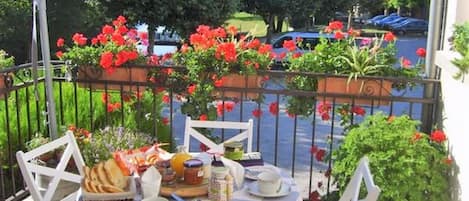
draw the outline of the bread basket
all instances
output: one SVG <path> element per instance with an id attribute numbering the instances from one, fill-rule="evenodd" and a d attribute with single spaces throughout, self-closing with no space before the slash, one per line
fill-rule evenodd
<path id="1" fill-rule="evenodd" d="M 97 193 L 87 192 L 83 186 L 82 187 L 82 201 L 133 201 L 137 194 L 136 185 L 134 177 L 127 177 L 128 181 L 128 185 L 125 189 L 124 188 L 125 192 L 119 193 Z"/>

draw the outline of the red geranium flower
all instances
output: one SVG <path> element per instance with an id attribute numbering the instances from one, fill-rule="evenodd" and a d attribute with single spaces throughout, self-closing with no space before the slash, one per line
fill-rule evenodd
<path id="1" fill-rule="evenodd" d="M 412 142 L 414 142 L 422 138 L 423 137 L 421 133 L 420 132 L 416 132 L 412 138 Z"/>
<path id="2" fill-rule="evenodd" d="M 57 47 L 63 47 L 64 45 L 65 40 L 63 38 L 59 38 L 56 43 Z"/>
<path id="3" fill-rule="evenodd" d="M 238 32 L 236 27 L 234 26 L 229 26 L 228 29 L 229 33 L 234 36 L 234 35 L 238 34 L 236 33 Z"/>
<path id="4" fill-rule="evenodd" d="M 353 106 L 352 108 L 352 112 L 358 115 L 363 116 L 364 116 L 366 112 L 365 109 L 359 106 Z"/>
<path id="5" fill-rule="evenodd" d="M 103 68 L 108 69 L 106 68 L 111 68 L 113 64 L 113 53 L 108 51 L 106 52 L 105 52 L 101 55 L 100 64 Z"/>
<path id="6" fill-rule="evenodd" d="M 438 143 L 441 143 L 445 141 L 446 140 L 446 136 L 444 132 L 440 130 L 436 130 L 432 132 L 430 138 L 433 142 L 434 141 Z"/>
<path id="7" fill-rule="evenodd" d="M 164 103 L 169 104 L 170 102 L 170 97 L 168 95 L 164 95 L 162 98 L 162 100 Z"/>
<path id="8" fill-rule="evenodd" d="M 395 35 L 391 32 L 387 32 L 386 34 L 385 32 L 384 39 L 385 41 L 390 42 L 394 41 L 396 39 Z"/>
<path id="9" fill-rule="evenodd" d="M 278 106 L 278 102 L 272 102 L 271 104 L 270 102 L 269 108 L 269 112 L 273 115 L 278 115 L 279 110 Z"/>
<path id="10" fill-rule="evenodd" d="M 199 116 L 199 120 L 204 121 L 206 121 L 208 118 L 209 117 L 205 114 L 203 114 Z"/>
<path id="11" fill-rule="evenodd" d="M 162 120 L 163 125 L 169 125 L 169 121 L 168 117 L 163 117 Z"/>
<path id="12" fill-rule="evenodd" d="M 329 29 L 333 31 L 338 31 L 343 29 L 343 23 L 340 21 L 332 21 L 334 22 L 330 22 L 328 26 Z"/>
<path id="13" fill-rule="evenodd" d="M 345 38 L 345 36 L 341 31 L 337 31 L 336 33 L 335 31 L 334 37 L 336 40 L 340 40 Z"/>
<path id="14" fill-rule="evenodd" d="M 296 116 L 296 114 L 292 113 L 291 113 L 287 110 L 286 112 L 288 117 L 291 118 L 295 118 Z"/>
<path id="15" fill-rule="evenodd" d="M 92 38 L 91 43 L 93 45 L 97 45 L 99 41 L 98 38 L 94 37 L 96 38 Z"/>
<path id="16" fill-rule="evenodd" d="M 284 48 L 291 52 L 295 51 L 296 47 L 296 45 L 294 41 L 292 40 L 285 40 L 283 43 L 283 48 Z"/>
<path id="17" fill-rule="evenodd" d="M 403 57 L 401 57 L 401 63 L 402 67 L 406 68 L 410 68 L 411 66 L 411 61 L 410 60 Z"/>
<path id="18" fill-rule="evenodd" d="M 252 115 L 257 118 L 259 118 L 262 114 L 262 110 L 258 109 L 254 109 L 252 112 Z"/>
<path id="19" fill-rule="evenodd" d="M 84 35 L 79 33 L 75 33 L 72 38 L 72 39 L 74 42 L 76 44 L 81 46 L 86 44 L 87 40 L 86 36 L 85 38 Z"/>
<path id="20" fill-rule="evenodd" d="M 104 25 L 102 28 L 102 32 L 103 34 L 110 35 L 114 33 L 114 28 L 112 26 L 108 25 Z"/>
<path id="21" fill-rule="evenodd" d="M 181 47 L 181 52 L 183 53 L 187 53 L 189 51 L 189 47 L 185 42 Z"/>
<path id="22" fill-rule="evenodd" d="M 205 152 L 209 150 L 209 147 L 203 143 L 200 143 L 199 146 L 199 148 L 201 152 Z"/>
<path id="23" fill-rule="evenodd" d="M 317 149 L 319 150 L 315 153 L 315 157 L 317 161 L 323 161 L 324 159 L 324 155 L 325 157 L 326 151 L 323 149 Z"/>
<path id="24" fill-rule="evenodd" d="M 322 113 L 321 115 L 321 119 L 324 121 L 326 121 L 330 120 L 330 114 L 328 113 Z"/>
<path id="25" fill-rule="evenodd" d="M 422 58 L 426 57 L 426 50 L 423 48 L 419 48 L 416 50 L 416 54 L 420 57 Z"/>
<path id="26" fill-rule="evenodd" d="M 270 53 L 272 50 L 272 46 L 268 44 L 263 44 L 259 47 L 258 52 L 261 54 Z"/>
<path id="27" fill-rule="evenodd" d="M 189 94 L 193 94 L 196 90 L 196 85 L 192 84 L 188 87 L 188 92 Z"/>
<path id="28" fill-rule="evenodd" d="M 55 55 L 56 55 L 57 58 L 61 58 L 63 56 L 63 52 L 61 51 L 57 51 Z"/>

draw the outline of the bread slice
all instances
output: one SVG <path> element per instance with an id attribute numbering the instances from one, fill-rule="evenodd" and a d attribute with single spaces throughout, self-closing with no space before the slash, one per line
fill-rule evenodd
<path id="1" fill-rule="evenodd" d="M 112 185 L 121 189 L 125 189 L 127 186 L 127 179 L 119 167 L 117 163 L 114 159 L 110 159 L 106 161 L 104 165 L 104 169 L 107 176 L 107 177 Z"/>
<path id="2" fill-rule="evenodd" d="M 90 179 L 91 169 L 87 166 L 83 166 L 85 176 L 83 177 L 86 179 Z"/>
<path id="3" fill-rule="evenodd" d="M 110 185 L 102 185 L 102 187 L 106 192 L 111 193 L 119 193 L 124 192 L 124 190 L 114 186 Z"/>
<path id="4" fill-rule="evenodd" d="M 104 167 L 104 162 L 102 162 L 96 165 L 98 180 L 101 183 L 99 184 L 108 185 L 112 185 L 109 180 L 106 174 Z"/>
<path id="5" fill-rule="evenodd" d="M 98 165 L 94 165 L 91 169 L 89 179 L 92 181 L 99 181 L 98 174 Z"/>

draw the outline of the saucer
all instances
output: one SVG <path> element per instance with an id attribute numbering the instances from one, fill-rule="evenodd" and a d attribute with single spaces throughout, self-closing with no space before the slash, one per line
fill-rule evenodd
<path id="1" fill-rule="evenodd" d="M 245 178 L 253 180 L 257 180 L 258 179 L 257 176 L 261 173 L 266 171 L 277 172 L 275 169 L 267 166 L 252 166 L 248 167 L 245 167 Z"/>
<path id="2" fill-rule="evenodd" d="M 272 194 L 266 194 L 259 192 L 258 186 L 258 182 L 256 181 L 250 184 L 249 184 L 247 189 L 249 193 L 256 196 L 269 198 L 278 197 L 282 197 L 287 195 L 290 194 L 291 190 L 291 186 L 283 182 L 282 183 L 281 189 L 276 193 Z"/>
<path id="3" fill-rule="evenodd" d="M 152 197 L 144 199 L 141 201 L 169 201 L 169 200 L 163 197 Z"/>

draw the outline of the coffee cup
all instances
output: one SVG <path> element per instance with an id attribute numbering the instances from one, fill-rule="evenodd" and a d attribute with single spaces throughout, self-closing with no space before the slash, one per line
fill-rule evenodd
<path id="1" fill-rule="evenodd" d="M 278 193 L 278 192 L 281 187 L 282 181 L 280 175 L 274 172 L 263 172 L 258 175 L 258 188 L 260 193 L 269 195 Z"/>

